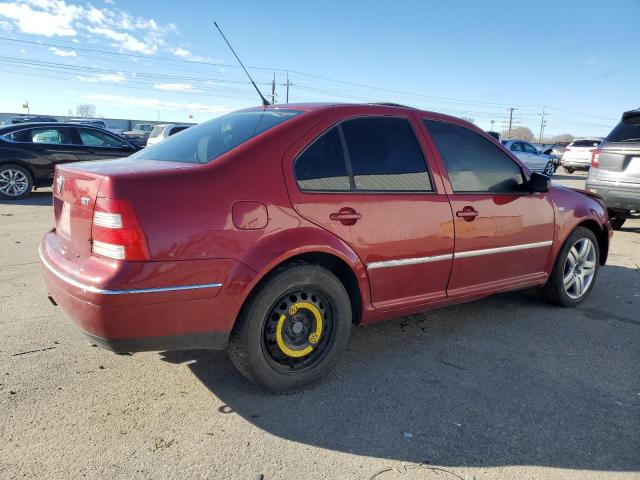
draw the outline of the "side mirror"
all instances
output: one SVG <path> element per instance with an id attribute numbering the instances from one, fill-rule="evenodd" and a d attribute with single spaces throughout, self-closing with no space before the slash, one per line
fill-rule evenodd
<path id="1" fill-rule="evenodd" d="M 547 176 L 541 173 L 537 172 L 532 172 L 530 179 L 530 184 L 532 192 L 540 192 L 544 193 L 549 191 L 551 187 L 551 179 Z"/>

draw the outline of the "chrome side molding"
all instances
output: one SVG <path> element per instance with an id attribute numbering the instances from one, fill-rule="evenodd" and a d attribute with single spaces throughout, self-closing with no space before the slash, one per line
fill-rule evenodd
<path id="1" fill-rule="evenodd" d="M 553 242 L 551 240 L 539 242 L 485 249 L 457 252 L 450 254 L 446 254 L 434 256 L 391 260 L 386 261 L 372 262 L 367 265 L 368 270 L 383 268 L 395 267 L 412 265 L 453 259 L 458 258 L 463 258 L 524 250 L 550 246 Z"/>

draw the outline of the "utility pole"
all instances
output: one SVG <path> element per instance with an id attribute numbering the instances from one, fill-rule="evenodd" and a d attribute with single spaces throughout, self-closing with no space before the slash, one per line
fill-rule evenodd
<path id="1" fill-rule="evenodd" d="M 541 116 L 541 120 L 539 138 L 539 143 L 542 143 L 543 133 L 544 135 L 544 129 L 546 125 L 546 124 L 545 116 L 549 114 L 545 113 L 545 107 L 543 106 L 541 115 L 540 113 L 539 115 Z"/>
<path id="2" fill-rule="evenodd" d="M 286 87 L 286 103 L 289 103 L 289 88 L 291 84 L 289 80 L 289 77 L 288 72 L 287 70 Z"/>
<path id="3" fill-rule="evenodd" d="M 271 104 L 275 104 L 275 72 L 274 74 L 272 84 L 271 102 Z"/>
<path id="4" fill-rule="evenodd" d="M 494 131 L 494 125 L 495 121 L 493 120 L 490 121 L 491 124 L 490 131 Z"/>
<path id="5" fill-rule="evenodd" d="M 513 118 L 513 111 L 518 109 L 512 107 L 510 108 L 509 109 L 509 118 L 508 135 L 508 139 L 512 138 L 511 137 L 511 134 Z"/>

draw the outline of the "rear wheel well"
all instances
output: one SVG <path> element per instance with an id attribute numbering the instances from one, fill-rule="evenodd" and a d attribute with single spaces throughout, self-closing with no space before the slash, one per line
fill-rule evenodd
<path id="1" fill-rule="evenodd" d="M 362 299 L 359 286 L 356 275 L 348 264 L 339 258 L 331 254 L 320 252 L 308 252 L 287 259 L 281 263 L 273 267 L 254 287 L 244 303 L 247 304 L 253 294 L 259 286 L 270 278 L 273 273 L 285 266 L 297 263 L 306 263 L 320 266 L 328 270 L 338 277 L 348 293 L 352 308 L 352 323 L 359 324 L 362 317 Z"/>
<path id="2" fill-rule="evenodd" d="M 576 227 L 581 226 L 590 229 L 594 234 L 598 240 L 598 244 L 600 256 L 600 264 L 603 265 L 605 264 L 607 257 L 609 248 L 609 238 L 608 234 L 606 230 L 601 228 L 597 222 L 593 220 L 586 220 L 582 222 Z"/>

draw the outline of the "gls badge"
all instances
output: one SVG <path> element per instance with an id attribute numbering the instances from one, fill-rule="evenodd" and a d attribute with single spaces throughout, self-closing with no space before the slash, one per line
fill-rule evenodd
<path id="1" fill-rule="evenodd" d="M 56 189 L 58 194 L 61 193 L 64 183 L 64 179 L 63 175 L 59 175 L 57 178 L 56 183 Z"/>

